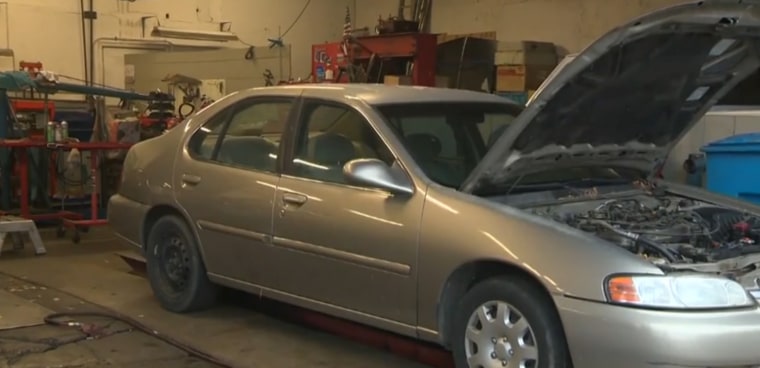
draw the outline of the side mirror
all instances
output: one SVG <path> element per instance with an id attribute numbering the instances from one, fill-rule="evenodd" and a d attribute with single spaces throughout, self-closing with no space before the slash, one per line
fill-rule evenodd
<path id="1" fill-rule="evenodd" d="M 414 187 L 409 178 L 400 171 L 388 166 L 385 162 L 377 159 L 356 159 L 345 164 L 343 168 L 343 173 L 348 182 L 360 186 L 386 190 L 394 194 L 402 194 L 409 195 L 414 193 Z"/>

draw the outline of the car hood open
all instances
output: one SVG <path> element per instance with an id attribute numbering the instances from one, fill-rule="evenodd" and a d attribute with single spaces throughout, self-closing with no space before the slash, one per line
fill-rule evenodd
<path id="1" fill-rule="evenodd" d="M 578 165 L 600 165 L 616 167 L 630 167 L 653 172 L 683 135 L 725 94 L 760 66 L 760 1 L 708 0 L 666 8 L 650 13 L 612 30 L 581 52 L 548 82 L 493 146 L 459 189 L 471 193 L 484 186 L 496 185 L 528 173 Z"/>

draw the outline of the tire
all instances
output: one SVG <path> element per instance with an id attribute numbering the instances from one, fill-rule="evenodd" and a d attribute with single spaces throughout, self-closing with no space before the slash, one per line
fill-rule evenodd
<path id="1" fill-rule="evenodd" d="M 187 313 L 207 309 L 214 305 L 217 299 L 218 287 L 209 281 L 195 237 L 184 221 L 176 216 L 169 215 L 160 218 L 150 230 L 147 240 L 146 249 L 147 272 L 151 287 L 156 298 L 164 309 L 177 313 Z"/>
<path id="2" fill-rule="evenodd" d="M 572 368 L 561 322 L 552 301 L 532 282 L 522 277 L 497 277 L 482 281 L 469 290 L 459 304 L 454 315 L 451 345 L 456 368 L 524 367 L 531 368 Z M 482 319 L 496 316 L 497 311 L 501 311 L 511 323 L 498 324 L 498 319 L 478 324 Z M 479 330 L 480 334 L 467 334 L 470 325 L 475 325 L 474 330 Z M 503 311 L 510 311 L 509 315 Z"/>

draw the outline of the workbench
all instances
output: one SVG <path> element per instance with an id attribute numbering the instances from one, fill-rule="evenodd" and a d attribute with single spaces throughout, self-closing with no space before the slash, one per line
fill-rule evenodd
<path id="1" fill-rule="evenodd" d="M 74 229 L 73 242 L 80 242 L 80 231 L 86 231 L 89 227 L 105 225 L 108 220 L 99 218 L 99 182 L 98 178 L 99 162 L 96 152 L 103 151 L 128 149 L 133 145 L 126 143 L 104 142 L 83 142 L 49 143 L 41 140 L 29 139 L 0 140 L 0 148 L 4 147 L 10 149 L 15 155 L 19 168 L 20 204 L 20 217 L 37 221 L 42 220 L 50 220 L 61 219 L 61 225 L 58 236 L 63 236 L 66 229 Z M 90 218 L 86 219 L 80 214 L 64 210 L 42 214 L 32 214 L 29 201 L 30 190 L 29 181 L 29 149 L 46 149 L 52 151 L 70 151 L 74 149 L 91 152 L 90 157 L 90 180 L 92 184 L 90 211 Z"/>
<path id="2" fill-rule="evenodd" d="M 315 82 L 333 82 L 342 83 L 351 82 L 351 77 L 339 71 L 346 68 L 350 65 L 360 65 L 370 74 L 376 70 L 380 70 L 380 74 L 384 75 L 384 63 L 396 61 L 405 63 L 410 61 L 413 65 L 410 76 L 413 85 L 426 86 L 436 86 L 437 46 L 437 34 L 411 32 L 409 33 L 392 33 L 351 38 L 348 55 L 344 55 L 343 49 L 344 41 L 319 44 L 312 45 L 312 74 Z M 320 70 L 325 71 L 331 69 L 333 77 L 320 78 Z M 382 78 L 377 81 L 373 78 L 367 82 L 374 83 L 383 83 Z M 406 69 L 395 74 L 406 74 Z"/>

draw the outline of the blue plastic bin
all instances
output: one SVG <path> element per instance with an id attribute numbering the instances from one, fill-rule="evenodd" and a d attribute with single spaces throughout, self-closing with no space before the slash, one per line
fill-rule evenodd
<path id="1" fill-rule="evenodd" d="M 529 97 L 527 92 L 496 92 L 497 95 L 511 100 L 517 104 L 526 105 L 528 100 L 529 100 Z"/>
<path id="2" fill-rule="evenodd" d="M 706 155 L 706 189 L 717 193 L 734 197 L 760 205 L 760 133 L 749 133 L 729 137 L 724 139 L 712 142 L 701 148 Z"/>

